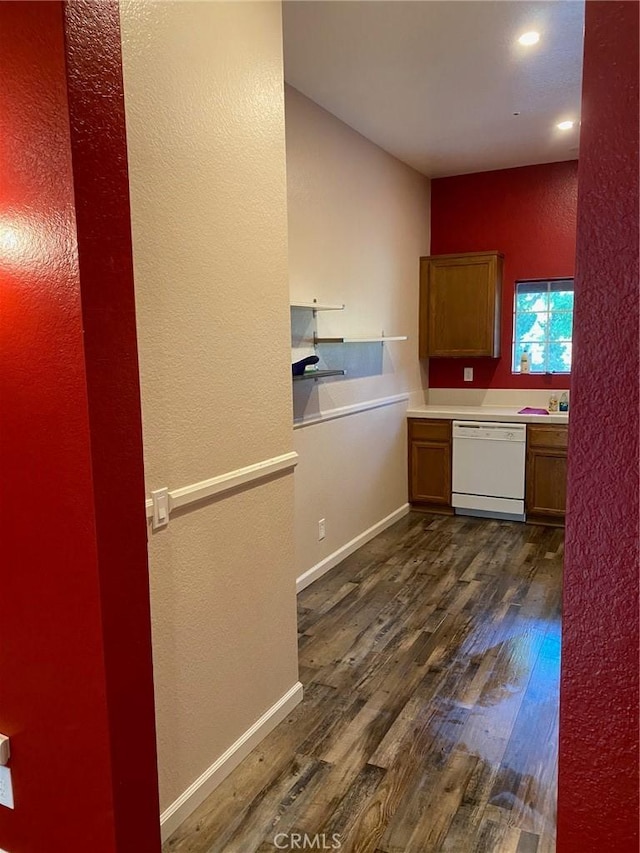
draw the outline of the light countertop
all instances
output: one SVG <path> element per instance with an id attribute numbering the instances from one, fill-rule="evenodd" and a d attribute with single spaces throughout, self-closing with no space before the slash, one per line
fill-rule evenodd
<path id="1" fill-rule="evenodd" d="M 512 407 L 466 406 L 422 405 L 410 407 L 407 411 L 407 417 L 412 418 L 464 420 L 481 421 L 563 424 L 568 424 L 568 413 L 564 412 L 545 415 L 528 415 L 518 414 L 518 410 L 524 406 Z"/>

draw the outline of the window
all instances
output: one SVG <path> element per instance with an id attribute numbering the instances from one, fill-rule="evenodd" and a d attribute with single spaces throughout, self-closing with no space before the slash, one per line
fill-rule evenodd
<path id="1" fill-rule="evenodd" d="M 516 282 L 515 296 L 513 349 L 512 366 L 513 372 L 520 372 L 520 362 L 523 351 L 528 351 L 530 371 L 534 373 L 569 373 L 571 369 L 573 304 L 574 300 L 573 279 L 556 279 L 544 281 L 524 281 Z"/>

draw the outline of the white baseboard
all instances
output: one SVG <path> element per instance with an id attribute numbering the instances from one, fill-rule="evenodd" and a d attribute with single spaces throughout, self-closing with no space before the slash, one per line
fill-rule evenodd
<path id="1" fill-rule="evenodd" d="M 162 841 L 166 841 L 178 827 L 215 789 L 239 764 L 291 711 L 303 699 L 303 685 L 297 682 L 248 729 L 163 812 L 160 817 Z"/>
<path id="2" fill-rule="evenodd" d="M 298 593 L 314 582 L 344 559 L 408 513 L 410 509 L 410 505 L 406 503 L 374 525 L 363 532 L 298 577 L 296 583 L 296 588 Z"/>

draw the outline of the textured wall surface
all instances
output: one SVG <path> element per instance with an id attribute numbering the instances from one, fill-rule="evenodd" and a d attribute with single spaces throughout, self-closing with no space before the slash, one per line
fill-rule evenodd
<path id="1" fill-rule="evenodd" d="M 568 388 L 568 377 L 520 376 L 511 373 L 514 294 L 515 281 L 520 279 L 573 276 L 575 261 L 577 186 L 577 161 L 569 161 L 432 180 L 431 249 L 433 254 L 497 250 L 505 254 L 504 266 L 501 331 L 501 357 L 497 359 L 472 359 L 468 364 L 462 359 L 431 359 L 429 363 L 429 386 L 435 388 Z M 463 380 L 463 366 L 474 366 L 474 381 L 467 383 Z"/>
<path id="2" fill-rule="evenodd" d="M 295 417 L 312 417 L 321 411 L 420 389 L 421 381 L 417 350 L 417 321 L 419 257 L 429 251 L 429 180 L 387 154 L 294 89 L 286 87 L 286 116 L 290 283 L 292 300 L 346 304 L 345 311 L 319 312 L 315 325 L 310 312 L 291 312 L 296 354 L 306 353 L 315 328 L 321 336 L 408 335 L 407 342 L 323 346 L 318 351 L 327 366 L 347 369 L 346 378 L 293 383 Z M 407 502 L 405 403 L 295 430 L 295 448 L 301 456 L 296 475 L 296 571 L 299 575 Z M 326 538 L 318 542 L 318 520 L 326 518 Z"/>
<path id="3" fill-rule="evenodd" d="M 123 3 L 121 7 L 125 93 L 128 132 L 147 489 L 185 486 L 292 450 L 287 264 L 285 150 L 280 6 L 276 3 Z M 288 475 L 172 516 L 169 528 L 149 535 L 161 805 L 164 809 L 297 681 L 297 666 L 293 550 L 293 477 Z"/>
<path id="4" fill-rule="evenodd" d="M 10 852 L 155 853 L 159 847 L 144 495 L 127 179 L 117 6 L 113 3 L 0 3 L 2 102 L 0 217 L 1 384 L 0 389 L 0 524 L 3 614 L 0 623 L 0 730 L 10 736 L 15 811 L 0 807 L 0 846 Z M 33 496 L 43 500 L 36 511 Z"/>
<path id="5" fill-rule="evenodd" d="M 135 303 L 118 0 L 64 4 L 69 106 L 87 384 L 92 451 L 92 466 L 101 593 L 101 613 L 107 684 L 117 850 L 141 853 L 156 850 L 159 844 L 157 770 L 146 527 L 145 523 L 139 371 L 137 355 Z"/>
<path id="6" fill-rule="evenodd" d="M 638 4 L 634 2 L 587 2 L 578 220 L 575 329 L 576 357 L 574 366 L 569 454 L 568 509 L 564 591 L 558 832 L 558 853 L 637 852 L 638 846 L 638 342 Z"/>

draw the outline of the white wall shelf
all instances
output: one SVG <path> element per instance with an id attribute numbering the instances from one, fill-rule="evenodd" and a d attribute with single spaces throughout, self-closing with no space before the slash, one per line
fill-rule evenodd
<path id="1" fill-rule="evenodd" d="M 408 336 L 391 336 L 384 335 L 372 337 L 322 337 L 314 336 L 314 344 L 341 344 L 364 343 L 382 343 L 396 341 L 404 341 L 408 340 Z"/>
<path id="2" fill-rule="evenodd" d="M 341 369 L 332 369 L 330 370 L 322 370 L 308 371 L 301 375 L 293 376 L 293 382 L 313 379 L 319 379 L 332 376 L 346 375 L 346 371 Z"/>
<path id="3" fill-rule="evenodd" d="M 314 327 L 317 320 L 317 311 L 337 311 L 344 310 L 345 304 L 338 304 L 320 303 L 316 298 L 309 302 L 295 301 L 290 303 L 290 309 L 295 310 L 312 311 L 314 320 Z M 301 375 L 293 376 L 293 382 L 309 380 L 313 379 L 316 380 L 327 377 L 338 376 L 344 376 L 346 371 L 342 369 L 336 369 L 331 368 L 327 369 L 310 370 Z M 314 348 L 317 336 L 317 332 L 314 329 Z"/>
<path id="4" fill-rule="evenodd" d="M 359 337 L 355 336 L 325 337 L 319 336 L 314 328 L 313 339 L 313 346 L 337 344 L 369 344 L 378 343 L 382 345 L 386 343 L 404 341 L 408 340 L 408 336 L 396 335 L 385 335 L 384 330 L 380 335 Z M 326 304 L 314 300 L 310 302 L 290 302 L 290 309 L 312 311 L 315 319 L 317 311 L 339 311 L 345 308 L 345 304 Z M 313 379 L 321 379 L 326 377 L 346 375 L 346 370 L 340 369 L 309 370 L 302 375 L 292 377 L 294 382 Z"/>
<path id="5" fill-rule="evenodd" d="M 324 311 L 344 310 L 345 306 L 344 304 L 324 304 L 314 301 L 310 302 L 294 302 L 290 303 L 290 308 L 303 310 Z"/>

